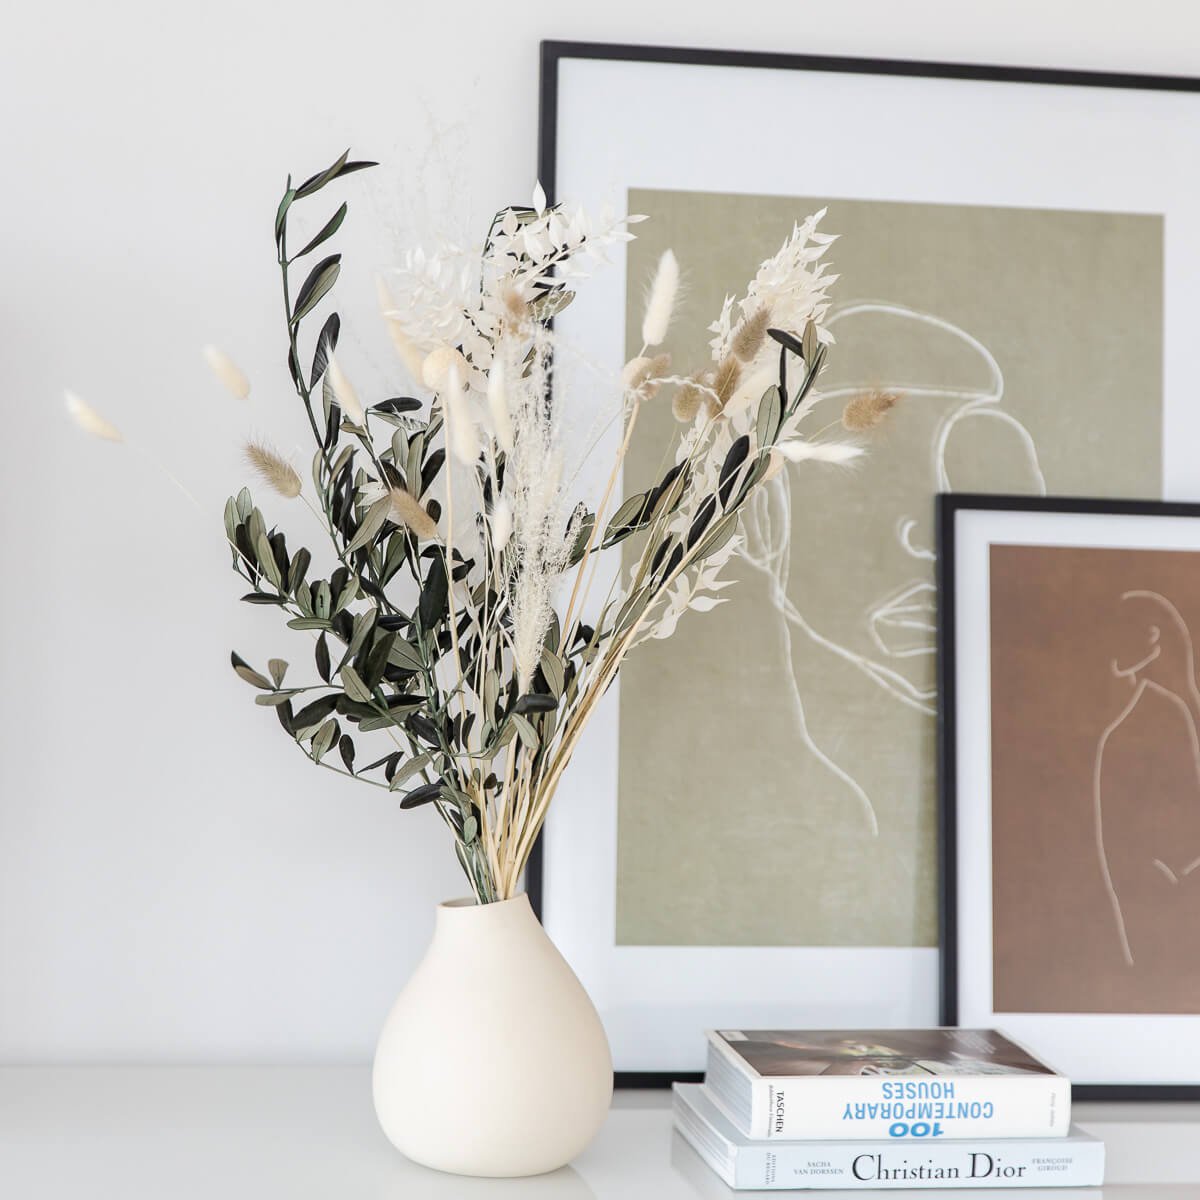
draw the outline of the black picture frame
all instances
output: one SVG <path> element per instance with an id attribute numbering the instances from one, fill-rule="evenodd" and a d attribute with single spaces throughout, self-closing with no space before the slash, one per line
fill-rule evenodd
<path id="1" fill-rule="evenodd" d="M 969 510 L 1200 518 L 1200 503 L 1165 501 L 959 493 L 938 495 L 936 501 L 938 624 L 937 642 L 939 713 L 937 724 L 939 797 L 938 846 L 939 875 L 940 1019 L 943 1025 L 955 1026 L 959 1023 L 958 888 L 957 762 L 956 745 L 957 666 L 956 655 L 957 623 L 955 533 L 956 514 Z M 1072 1099 L 1086 1101 L 1200 1101 L 1200 1083 L 1194 1084 L 1073 1084 Z"/>
<path id="2" fill-rule="evenodd" d="M 1177 76 L 876 58 L 814 55 L 572 41 L 544 40 L 540 45 L 538 152 L 538 177 L 551 203 L 557 199 L 559 65 L 570 59 L 621 61 L 660 64 L 804 71 L 859 75 L 982 81 L 1003 83 L 1200 93 L 1200 78 Z M 618 1087 L 666 1087 L 675 1081 L 695 1081 L 701 1077 L 695 1072 L 615 1072 Z M 544 910 L 543 869 L 543 843 L 540 837 L 531 852 L 526 875 L 526 890 L 535 913 L 541 918 Z M 1153 1089 L 1155 1098 L 1162 1098 L 1161 1089 Z"/>

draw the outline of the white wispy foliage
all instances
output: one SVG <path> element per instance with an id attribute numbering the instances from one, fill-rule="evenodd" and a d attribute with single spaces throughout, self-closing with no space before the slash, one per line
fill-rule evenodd
<path id="1" fill-rule="evenodd" d="M 453 832 L 457 855 L 480 902 L 512 897 L 556 789 L 590 718 L 635 646 L 670 637 L 688 613 L 705 613 L 725 602 L 732 561 L 746 550 L 740 517 L 769 479 L 774 492 L 787 487 L 786 471 L 850 463 L 863 452 L 856 443 L 806 436 L 824 349 L 830 275 L 822 258 L 833 239 L 817 230 L 823 213 L 798 223 L 737 300 L 729 298 L 712 327 L 712 360 L 679 368 L 661 348 L 677 315 L 682 267 L 671 250 L 658 257 L 639 326 L 643 346 L 617 375 L 584 363 L 555 335 L 553 320 L 641 217 L 599 216 L 549 201 L 539 185 L 530 202 L 499 211 L 480 242 L 442 240 L 409 250 L 378 286 L 378 305 L 414 390 L 388 383 L 384 402 L 363 398 L 312 323 L 296 329 L 317 301 L 288 316 L 293 345 L 327 350 L 324 385 L 311 395 L 308 362 L 293 364 L 293 378 L 318 446 L 312 465 L 313 500 L 288 460 L 258 440 L 247 451 L 259 479 L 280 498 L 303 498 L 333 546 L 328 568 L 305 547 L 287 546 L 244 489 L 225 505 L 234 569 L 252 586 L 251 600 L 283 609 L 292 628 L 320 632 L 315 659 L 323 703 L 303 702 L 309 683 L 274 659 L 266 676 L 235 656 L 233 668 L 287 719 L 281 722 L 313 762 L 402 793 L 401 807 L 429 804 Z M 677 417 L 650 479 L 634 479 L 625 456 L 654 423 L 643 411 Z M 855 438 L 873 428 L 897 400 L 880 392 L 846 407 L 839 428 Z M 67 398 L 72 418 L 93 436 L 120 439 L 118 431 L 75 396 Z M 211 348 L 205 358 L 231 393 L 244 393 L 243 375 Z M 357 751 L 374 732 L 391 735 L 383 758 Z M 286 245 L 287 204 L 307 199 L 293 189 L 276 216 L 278 244 Z M 790 368 L 780 392 L 779 345 L 768 332 L 781 329 Z M 331 425 L 320 409 L 333 398 L 345 419 Z M 611 460 L 590 464 L 597 447 L 615 445 Z M 332 669 L 334 641 L 346 643 L 342 665 Z M 334 716 L 323 689 L 343 692 Z"/>
<path id="2" fill-rule="evenodd" d="M 827 211 L 823 209 L 794 226 L 792 234 L 772 257 L 763 262 L 742 299 L 727 296 L 720 314 L 708 329 L 714 335 L 710 342 L 713 362 L 719 362 L 728 355 L 740 324 L 760 308 L 769 309 L 772 326 L 786 330 L 803 330 L 810 321 L 815 325 L 821 342 L 832 345 L 833 335 L 822 325 L 829 308 L 828 289 L 839 277 L 827 273 L 827 265 L 821 260 L 837 236 L 819 232 L 817 228 Z M 769 342 L 763 346 L 753 364 L 757 366 L 763 356 L 777 357 L 778 347 Z"/>

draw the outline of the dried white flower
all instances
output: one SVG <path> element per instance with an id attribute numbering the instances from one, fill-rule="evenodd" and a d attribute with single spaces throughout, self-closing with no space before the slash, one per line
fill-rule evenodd
<path id="1" fill-rule="evenodd" d="M 251 390 L 249 380 L 242 370 L 220 349 L 212 345 L 206 345 L 202 351 L 206 362 L 218 380 L 235 399 L 244 400 L 248 398 Z"/>
<path id="2" fill-rule="evenodd" d="M 68 413 L 79 428 L 94 437 L 119 443 L 124 440 L 121 432 L 75 393 L 68 390 L 64 393 L 65 405 Z"/>

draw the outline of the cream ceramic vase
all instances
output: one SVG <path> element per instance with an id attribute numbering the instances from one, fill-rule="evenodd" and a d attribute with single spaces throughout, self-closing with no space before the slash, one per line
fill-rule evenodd
<path id="1" fill-rule="evenodd" d="M 612 1062 L 604 1028 L 585 990 L 544 931 L 524 896 L 481 906 L 468 899 L 438 905 L 434 936 L 425 956 L 387 1017 L 375 1053 L 373 1083 L 375 1110 L 387 1138 L 410 1159 L 442 1171 L 475 1176 L 519 1176 L 540 1174 L 563 1166 L 587 1146 L 605 1118 L 612 1096 Z"/>

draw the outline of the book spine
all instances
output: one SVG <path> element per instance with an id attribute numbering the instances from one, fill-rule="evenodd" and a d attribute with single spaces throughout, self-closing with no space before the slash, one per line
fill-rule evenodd
<path id="1" fill-rule="evenodd" d="M 875 1076 L 818 1077 L 802 1080 L 761 1078 L 753 1082 L 752 1127 L 743 1131 L 751 1138 L 790 1140 L 839 1139 L 919 1139 L 933 1141 L 976 1138 L 1040 1138 L 1066 1135 L 1070 1124 L 1070 1082 L 1061 1076 L 949 1076 L 933 1079 Z"/>
<path id="2" fill-rule="evenodd" d="M 1047 1147 L 1044 1138 L 1038 1142 L 1007 1141 L 982 1143 L 898 1144 L 867 1147 L 853 1143 L 835 1142 L 822 1145 L 781 1145 L 738 1149 L 731 1185 L 739 1189 L 908 1189 L 1016 1187 L 1090 1187 L 1102 1185 L 1104 1172 L 1104 1143 L 1076 1139 Z"/>

